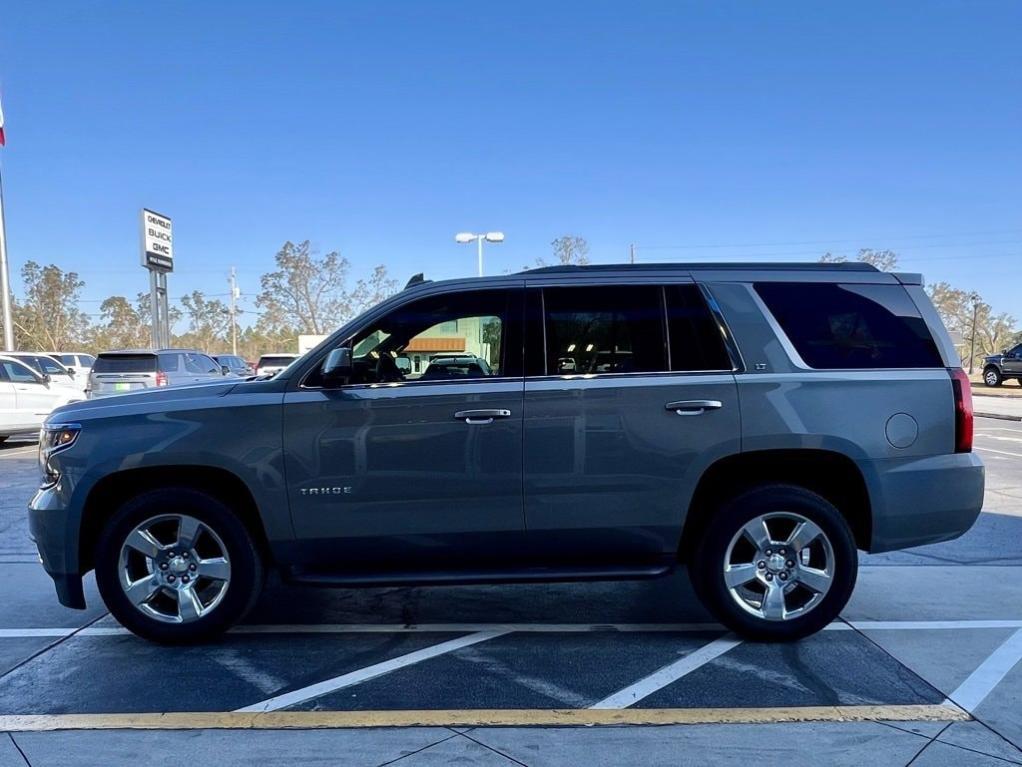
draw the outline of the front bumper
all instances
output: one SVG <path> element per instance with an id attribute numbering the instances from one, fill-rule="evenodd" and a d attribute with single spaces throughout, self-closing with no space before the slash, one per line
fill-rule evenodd
<path id="1" fill-rule="evenodd" d="M 70 538 L 68 524 L 68 510 L 58 501 L 59 495 L 54 488 L 38 490 L 29 505 L 28 514 L 30 536 L 36 545 L 42 565 L 54 582 L 59 602 L 64 606 L 76 609 L 85 609 L 86 605 L 81 575 L 78 571 L 77 537 Z"/>
<path id="2" fill-rule="evenodd" d="M 975 522 L 982 509 L 985 483 L 985 471 L 981 459 L 974 453 L 953 454 L 907 459 L 883 459 L 868 462 L 866 474 L 872 503 L 873 519 L 870 552 L 876 553 L 951 540 L 967 532 Z"/>

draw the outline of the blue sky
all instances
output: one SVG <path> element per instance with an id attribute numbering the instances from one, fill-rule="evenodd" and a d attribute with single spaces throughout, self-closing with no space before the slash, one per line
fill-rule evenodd
<path id="1" fill-rule="evenodd" d="M 6 197 L 9 250 L 15 272 L 29 258 L 78 271 L 87 282 L 84 308 L 95 313 L 103 296 L 147 290 L 147 277 L 138 263 L 138 210 L 145 205 L 174 217 L 177 271 L 169 278 L 173 297 L 195 289 L 225 295 L 227 270 L 235 264 L 248 308 L 282 241 L 309 239 L 323 251 L 337 249 L 352 261 L 354 277 L 383 262 L 401 282 L 417 270 L 438 278 L 475 273 L 475 249 L 453 243 L 456 231 L 501 229 L 508 241 L 487 249 L 487 272 L 516 270 L 549 253 L 549 241 L 565 232 L 586 236 L 596 262 L 622 261 L 634 241 L 640 260 L 814 259 L 825 250 L 854 254 L 859 247 L 892 248 L 902 255 L 902 268 L 978 290 L 997 308 L 1022 319 L 1022 4 L 1016 2 L 836 3 L 683 2 L 146 2 L 48 3 L 6 3 L 0 22 L 0 74 L 9 146 L 0 150 Z"/>

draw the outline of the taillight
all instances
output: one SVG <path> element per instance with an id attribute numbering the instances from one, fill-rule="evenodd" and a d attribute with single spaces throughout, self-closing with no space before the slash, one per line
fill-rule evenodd
<path id="1" fill-rule="evenodd" d="M 164 387 L 168 385 L 168 381 L 166 373 L 162 372 L 157 372 L 155 378 L 155 382 L 157 387 Z"/>
<path id="2" fill-rule="evenodd" d="M 971 452 L 973 447 L 974 417 L 971 384 L 967 375 L 963 369 L 959 368 L 949 369 L 954 396 L 955 416 L 955 453 L 962 453 Z"/>

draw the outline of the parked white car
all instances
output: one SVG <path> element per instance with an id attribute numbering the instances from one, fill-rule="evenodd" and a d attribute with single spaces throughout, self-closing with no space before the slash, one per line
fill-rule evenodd
<path id="1" fill-rule="evenodd" d="M 88 380 L 88 376 L 95 361 L 95 356 L 87 353 L 77 352 L 52 352 L 47 355 L 53 357 L 65 367 L 75 372 L 75 380 L 83 384 Z"/>
<path id="2" fill-rule="evenodd" d="M 6 351 L 3 355 L 16 359 L 29 366 L 42 375 L 49 377 L 49 382 L 52 386 L 70 389 L 80 393 L 84 391 L 88 378 L 79 379 L 73 370 L 68 368 L 52 356 L 40 352 Z"/>
<path id="3" fill-rule="evenodd" d="M 0 355 L 0 443 L 15 434 L 38 431 L 44 420 L 54 408 L 70 403 L 84 400 L 84 395 L 78 390 L 55 386 L 34 369 L 16 358 L 6 355 Z"/>

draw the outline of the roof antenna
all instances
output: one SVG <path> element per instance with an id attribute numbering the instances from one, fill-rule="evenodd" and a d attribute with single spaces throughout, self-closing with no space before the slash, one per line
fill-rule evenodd
<path id="1" fill-rule="evenodd" d="M 421 272 L 414 275 L 410 278 L 406 284 L 404 289 L 406 290 L 412 286 L 426 282 L 424 277 L 424 273 Z"/>

